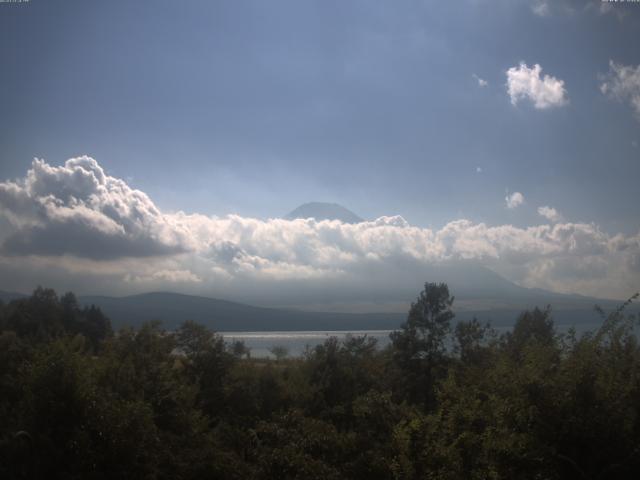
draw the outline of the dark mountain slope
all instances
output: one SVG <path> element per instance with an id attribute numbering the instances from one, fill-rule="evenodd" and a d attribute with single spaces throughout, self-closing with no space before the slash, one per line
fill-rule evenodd
<path id="1" fill-rule="evenodd" d="M 362 314 L 312 312 L 265 308 L 210 298 L 172 293 L 158 292 L 118 298 L 97 296 L 80 298 L 80 302 L 85 305 L 94 304 L 100 307 L 111 320 L 116 328 L 125 325 L 137 325 L 150 320 L 160 320 L 166 328 L 174 328 L 186 320 L 192 320 L 203 324 L 217 331 L 246 331 L 257 330 L 266 331 L 289 330 L 337 330 L 382 329 L 396 328 L 405 319 L 405 314 L 384 314 L 380 313 Z"/>
<path id="2" fill-rule="evenodd" d="M 319 221 L 326 220 L 339 220 L 345 223 L 359 223 L 364 221 L 364 220 L 346 208 L 338 204 L 333 203 L 311 202 L 299 206 L 284 217 L 289 220 L 298 219 L 314 218 Z"/>

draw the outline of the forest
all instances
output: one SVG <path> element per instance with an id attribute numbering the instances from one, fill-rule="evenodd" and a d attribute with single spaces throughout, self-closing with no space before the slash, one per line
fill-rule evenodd
<path id="1" fill-rule="evenodd" d="M 114 332 L 108 319 L 98 308 L 81 306 L 72 292 L 59 296 L 51 289 L 37 288 L 30 297 L 0 305 L 0 478 L 7 479 L 356 479 L 634 479 L 640 470 L 640 348 L 634 327 L 638 319 L 624 311 L 637 295 L 612 312 L 599 311 L 603 320 L 598 330 L 581 335 L 556 332 L 551 307 L 523 311 L 510 332 L 498 335 L 490 326 L 474 321 L 455 322 L 454 299 L 446 284 L 427 283 L 411 307 L 402 328 L 392 333 L 389 347 L 379 348 L 370 337 L 331 338 L 298 358 L 256 359 L 242 343 L 226 343 L 221 335 L 187 319 L 177 330 L 167 331 L 158 322 Z"/>

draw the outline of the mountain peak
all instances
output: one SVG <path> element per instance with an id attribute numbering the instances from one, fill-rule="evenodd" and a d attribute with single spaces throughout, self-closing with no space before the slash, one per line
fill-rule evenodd
<path id="1" fill-rule="evenodd" d="M 298 207 L 284 217 L 289 220 L 298 219 L 314 218 L 318 221 L 327 220 L 339 220 L 345 223 L 359 223 L 365 220 L 346 208 L 336 203 L 314 202 L 309 202 Z"/>

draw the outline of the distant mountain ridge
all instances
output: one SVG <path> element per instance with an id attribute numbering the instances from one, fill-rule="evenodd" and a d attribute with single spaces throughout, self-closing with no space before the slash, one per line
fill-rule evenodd
<path id="1" fill-rule="evenodd" d="M 28 295 L 16 292 L 10 292 L 0 291 L 0 301 L 7 303 L 13 300 L 24 298 L 26 298 Z"/>
<path id="2" fill-rule="evenodd" d="M 406 317 L 411 302 L 423 286 L 415 284 L 415 293 L 408 298 L 405 309 L 400 301 L 398 310 L 391 313 L 376 312 L 373 304 L 371 313 L 356 313 L 312 311 L 293 309 L 304 308 L 304 303 L 287 307 L 267 308 L 214 298 L 166 292 L 155 292 L 121 297 L 99 296 L 78 296 L 79 303 L 86 306 L 97 305 L 111 319 L 114 327 L 137 326 L 149 320 L 160 320 L 165 328 L 173 329 L 186 320 L 192 320 L 203 324 L 217 331 L 368 330 L 398 328 Z M 607 311 L 611 311 L 623 302 L 581 296 L 556 293 L 538 289 L 530 289 L 519 286 L 481 265 L 468 264 L 464 265 L 442 264 L 426 267 L 412 266 L 417 269 L 410 274 L 426 281 L 447 283 L 455 298 L 454 309 L 456 320 L 469 320 L 475 317 L 482 321 L 489 321 L 495 326 L 511 326 L 523 310 L 551 305 L 556 324 L 596 324 L 601 320 L 592 308 L 597 304 Z M 26 297 L 23 293 L 0 292 L 0 300 L 5 302 Z M 640 307 L 636 303 L 628 308 L 629 313 L 640 313 Z M 404 286 L 397 294 L 406 295 Z"/>
<path id="3" fill-rule="evenodd" d="M 111 319 L 114 327 L 138 326 L 147 321 L 160 320 L 166 329 L 174 329 L 186 320 L 193 320 L 217 331 L 308 331 L 341 330 L 346 331 L 369 330 L 395 330 L 406 320 L 407 312 L 391 313 L 358 313 L 322 312 L 260 307 L 213 298 L 164 292 L 155 292 L 123 297 L 81 296 L 78 301 L 84 305 L 97 305 Z M 575 303 L 570 295 L 562 301 L 560 294 L 554 299 L 535 295 L 528 299 L 524 299 L 497 308 L 490 306 L 476 309 L 454 304 L 455 320 L 470 320 L 475 317 L 483 322 L 490 321 L 493 326 L 512 326 L 522 311 L 536 306 L 543 307 L 551 302 L 553 309 L 553 317 L 557 324 L 574 325 L 599 323 L 600 319 L 592 308 L 596 302 L 607 311 L 613 310 L 620 302 L 607 300 L 601 301 L 586 297 Z M 630 311 L 638 311 L 638 306 L 633 306 Z"/>
<path id="4" fill-rule="evenodd" d="M 327 220 L 339 220 L 345 223 L 353 224 L 363 222 L 363 219 L 348 209 L 336 203 L 314 202 L 311 202 L 301 205 L 283 217 L 290 220 L 299 219 L 314 218 L 318 221 Z"/>
<path id="5" fill-rule="evenodd" d="M 128 325 L 135 326 L 149 320 L 160 320 L 165 328 L 174 329 L 186 320 L 193 320 L 217 331 L 341 330 L 391 329 L 398 328 L 407 315 L 396 313 L 370 313 L 366 314 L 313 312 L 259 307 L 213 298 L 164 292 L 153 292 L 144 294 L 122 297 L 88 296 L 79 297 L 79 302 L 84 305 L 97 305 L 111 320 L 115 327 Z"/>

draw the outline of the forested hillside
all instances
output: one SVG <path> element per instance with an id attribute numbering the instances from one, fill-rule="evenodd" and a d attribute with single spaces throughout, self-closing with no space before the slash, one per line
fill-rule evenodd
<path id="1" fill-rule="evenodd" d="M 453 323 L 455 305 L 446 284 L 426 284 L 388 348 L 379 350 L 372 338 L 352 336 L 342 343 L 332 338 L 300 358 L 252 359 L 243 344 L 226 344 L 220 336 L 196 323 L 186 322 L 170 333 L 154 322 L 113 332 L 109 321 L 97 307 L 81 307 L 72 293 L 58 297 L 54 291 L 40 288 L 30 297 L 0 306 L 0 478 L 7 478 L 88 479 L 119 478 L 177 479 L 495 479 L 634 478 L 640 470 L 640 347 L 633 329 L 637 319 L 625 313 L 625 306 L 603 315 L 600 329 L 582 336 L 556 333 L 550 308 L 522 312 L 511 332 L 499 336 L 488 326 L 475 321 Z"/>

